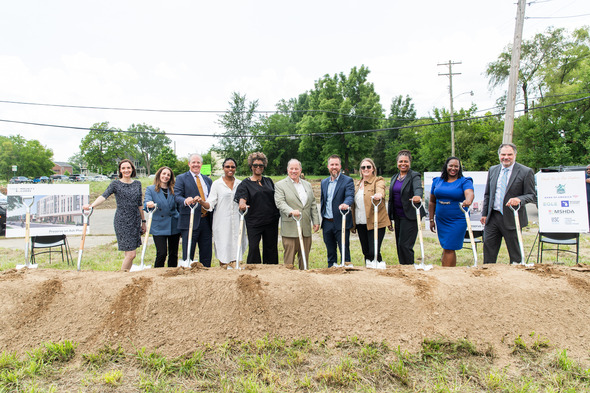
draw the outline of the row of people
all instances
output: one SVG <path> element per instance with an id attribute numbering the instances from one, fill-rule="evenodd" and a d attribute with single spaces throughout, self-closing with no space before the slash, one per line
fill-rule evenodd
<path id="1" fill-rule="evenodd" d="M 322 180 L 319 215 L 311 184 L 301 178 L 302 166 L 297 159 L 288 162 L 288 176 L 275 184 L 263 174 L 267 164 L 267 157 L 261 152 L 252 153 L 247 160 L 253 175 L 241 181 L 235 178 L 236 162 L 230 157 L 223 162 L 224 175 L 214 182 L 200 173 L 203 158 L 196 153 L 189 157 L 189 170 L 175 178 L 171 168 L 162 167 L 157 172 L 152 186 L 146 187 L 145 204 L 141 205 L 141 183 L 133 178 L 136 170 L 128 159 L 119 163 L 119 180 L 113 181 L 102 195 L 84 209 L 97 206 L 114 193 L 118 202 L 114 223 L 119 249 L 126 253 L 122 269 L 130 268 L 145 229 L 144 207 L 150 209 L 156 206 L 151 231 L 157 251 L 154 267 L 163 267 L 167 256 L 169 268 L 177 266 L 179 238 L 183 238 L 183 259 L 193 260 L 197 244 L 199 249 L 199 261 L 205 266 L 211 266 L 213 238 L 216 256 L 224 266 L 236 261 L 238 242 L 237 238 L 240 210 L 245 216 L 247 237 L 242 238 L 241 251 L 249 244 L 247 263 L 278 264 L 277 242 L 280 219 L 285 265 L 293 265 L 297 255 L 299 268 L 303 268 L 303 252 L 309 261 L 312 235 L 322 227 L 323 238 L 327 251 L 328 268 L 338 263 L 338 252 L 342 250 L 342 227 L 345 231 L 344 261 L 350 263 L 349 232 L 358 233 L 364 260 L 382 262 L 381 247 L 386 228 L 394 231 L 399 264 L 413 264 L 419 221 L 426 214 L 422 202 L 423 192 L 421 175 L 411 169 L 412 157 L 410 150 L 401 150 L 397 156 L 398 173 L 391 178 L 387 208 L 385 202 L 386 187 L 384 178 L 377 176 L 375 164 L 370 158 L 362 159 L 359 170 L 361 177 L 356 183 L 342 172 L 341 159 L 337 154 L 329 157 L 327 166 L 330 176 Z M 531 169 L 515 163 L 516 146 L 504 143 L 498 150 L 500 164 L 490 168 L 485 191 L 482 222 L 485 226 L 484 263 L 495 263 L 502 239 L 506 242 L 511 261 L 521 262 L 513 216 L 509 212 L 508 207 L 535 201 L 534 178 Z M 440 176 L 433 180 L 429 202 L 430 230 L 437 233 L 443 251 L 441 259 L 443 266 L 456 266 L 456 250 L 462 248 L 466 225 L 465 217 L 459 206 L 467 209 L 474 200 L 473 180 L 463 176 L 461 161 L 456 157 L 451 157 L 445 162 Z M 526 209 L 519 209 L 521 226 L 527 226 Z M 304 250 L 300 247 L 297 225 L 299 219 L 302 230 Z M 194 214 L 192 237 L 189 233 L 190 214 Z M 377 228 L 375 228 L 374 205 L 377 205 Z M 375 229 L 378 241 L 376 250 L 373 243 Z M 189 236 L 193 243 L 188 247 Z M 259 246 L 262 240 L 262 256 Z"/>

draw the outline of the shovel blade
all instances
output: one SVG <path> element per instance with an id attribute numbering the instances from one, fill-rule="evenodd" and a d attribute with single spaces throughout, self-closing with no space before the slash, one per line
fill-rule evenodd
<path id="1" fill-rule="evenodd" d="M 179 260 L 178 262 L 178 266 L 181 267 L 190 268 L 192 262 L 189 258 L 189 260 Z"/>
<path id="2" fill-rule="evenodd" d="M 31 269 L 35 269 L 38 268 L 38 264 L 29 264 L 28 266 L 25 264 L 21 264 L 23 265 L 16 265 L 15 269 L 19 270 L 26 267 L 27 268 Z"/>

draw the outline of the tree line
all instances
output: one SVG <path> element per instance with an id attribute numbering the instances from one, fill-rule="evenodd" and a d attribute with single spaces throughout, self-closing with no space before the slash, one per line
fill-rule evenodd
<path id="1" fill-rule="evenodd" d="M 238 174 L 248 175 L 247 156 L 254 151 L 263 151 L 268 158 L 267 174 L 285 174 L 288 159 L 297 158 L 302 162 L 304 174 L 327 175 L 326 160 L 332 154 L 341 155 L 344 171 L 353 172 L 364 157 L 372 157 L 382 174 L 393 174 L 396 170 L 396 155 L 399 150 L 408 149 L 414 154 L 413 169 L 420 171 L 438 171 L 451 152 L 450 133 L 450 114 L 447 108 L 434 108 L 427 116 L 418 116 L 411 96 L 401 94 L 393 98 L 387 109 L 383 107 L 374 85 L 368 81 L 369 67 L 352 67 L 349 73 L 327 74 L 315 81 L 313 88 L 293 98 L 279 100 L 273 114 L 259 113 L 257 100 L 249 100 L 245 94 L 232 93 L 225 113 L 219 116 L 218 123 L 224 130 L 218 137 L 218 142 L 208 154 L 203 154 L 204 162 L 213 164 L 210 154 L 213 150 L 223 157 L 233 157 L 238 163 Z M 582 27 L 570 33 L 563 29 L 550 28 L 523 42 L 519 75 L 519 97 L 525 109 L 515 120 L 513 141 L 519 149 L 518 161 L 535 169 L 557 165 L 586 165 L 590 160 L 590 38 L 589 27 Z M 133 124 L 124 131 L 104 122 L 93 124 L 90 132 L 81 140 L 79 152 L 69 159 L 76 169 L 86 166 L 92 173 L 115 173 L 119 159 L 128 158 L 138 161 L 149 175 L 162 165 L 170 166 L 177 174 L 187 170 L 187 159 L 177 157 L 170 145 L 171 141 L 164 130 L 145 124 Z M 466 170 L 479 171 L 497 163 L 497 149 L 501 142 L 504 124 L 503 119 L 506 96 L 505 90 L 497 99 L 497 107 L 482 115 L 476 105 L 454 112 L 456 154 L 462 161 Z M 0 137 L 0 173 L 8 179 L 12 174 L 10 166 L 19 163 L 19 175 L 34 176 L 51 174 L 52 152 L 37 141 L 16 137 Z M 494 62 L 489 63 L 485 71 L 491 89 L 503 86 L 508 79 L 512 49 L 509 44 Z"/>

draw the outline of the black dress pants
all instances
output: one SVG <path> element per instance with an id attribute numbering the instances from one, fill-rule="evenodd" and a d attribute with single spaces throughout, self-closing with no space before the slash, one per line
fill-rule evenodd
<path id="1" fill-rule="evenodd" d="M 362 250 L 365 260 L 373 261 L 375 253 L 374 246 L 374 230 L 367 230 L 367 224 L 357 224 L 356 227 Z M 382 243 L 385 233 L 386 228 L 384 227 L 378 229 L 378 250 L 377 254 L 378 256 L 377 261 L 383 261 L 381 253 L 381 247 Z"/>
<path id="2" fill-rule="evenodd" d="M 154 264 L 154 268 L 164 267 L 167 254 L 168 256 L 168 267 L 177 267 L 180 233 L 172 235 L 166 236 L 159 236 L 153 235 L 153 240 L 156 247 L 156 258 Z"/>
<path id="3" fill-rule="evenodd" d="M 267 264 L 278 264 L 278 221 L 262 226 L 247 226 L 247 233 L 249 245 L 249 249 L 247 259 L 247 264 L 258 264 L 262 263 Z M 262 239 L 262 259 L 260 252 L 259 244 Z"/>
<path id="4" fill-rule="evenodd" d="M 395 233 L 396 246 L 399 263 L 403 265 L 409 265 L 414 264 L 414 247 L 418 231 L 417 220 L 398 217 L 397 215 L 393 217 Z"/>

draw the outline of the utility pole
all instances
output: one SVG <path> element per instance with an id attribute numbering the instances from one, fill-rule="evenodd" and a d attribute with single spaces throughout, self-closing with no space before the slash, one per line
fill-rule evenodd
<path id="1" fill-rule="evenodd" d="M 520 61 L 522 36 L 524 21 L 526 0 L 518 0 L 516 22 L 514 34 L 514 39 L 511 57 L 511 65 L 509 77 L 509 81 L 507 97 L 503 138 L 503 143 L 512 143 L 514 124 L 514 120 L 516 93 L 518 84 L 519 65 Z"/>
<path id="2" fill-rule="evenodd" d="M 451 156 L 455 156 L 455 140 L 454 136 L 455 132 L 454 125 L 454 117 L 453 100 L 453 96 L 452 79 L 453 75 L 459 75 L 462 73 L 452 73 L 452 66 L 454 65 L 463 64 L 460 62 L 453 62 L 449 59 L 448 63 L 440 63 L 436 65 L 441 66 L 448 66 L 449 72 L 444 74 L 439 73 L 438 76 L 449 76 L 449 83 L 450 105 L 450 115 L 451 137 Z"/>

